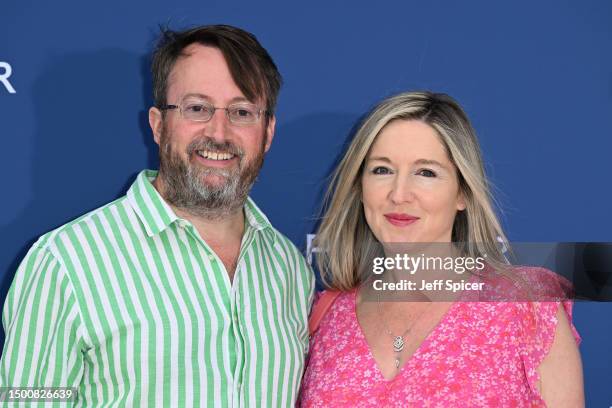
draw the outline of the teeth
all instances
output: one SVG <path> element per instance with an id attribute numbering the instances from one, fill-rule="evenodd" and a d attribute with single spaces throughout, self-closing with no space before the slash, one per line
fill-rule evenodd
<path id="1" fill-rule="evenodd" d="M 222 153 L 205 150 L 199 150 L 201 151 L 197 151 L 197 154 L 204 158 L 211 160 L 228 160 L 234 157 L 234 155 L 229 153 Z"/>

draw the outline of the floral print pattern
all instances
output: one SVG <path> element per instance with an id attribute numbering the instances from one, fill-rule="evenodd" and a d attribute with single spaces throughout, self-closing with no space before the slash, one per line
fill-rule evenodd
<path id="1" fill-rule="evenodd" d="M 557 311 L 562 303 L 577 342 L 581 340 L 571 321 L 572 301 L 530 302 L 480 302 L 456 301 L 392 381 L 385 379 L 376 364 L 357 319 L 356 310 L 356 290 L 340 294 L 321 321 L 318 331 L 311 337 L 309 361 L 303 380 L 298 406 L 309 407 L 546 407 L 537 389 L 539 378 L 537 369 L 551 348 L 557 323 Z"/>

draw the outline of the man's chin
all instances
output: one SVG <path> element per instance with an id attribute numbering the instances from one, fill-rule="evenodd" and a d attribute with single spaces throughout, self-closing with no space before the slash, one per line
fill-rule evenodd
<path id="1" fill-rule="evenodd" d="M 229 177 L 221 174 L 204 174 L 199 177 L 199 181 L 202 186 L 203 187 L 208 189 L 215 190 L 221 189 L 225 186 L 230 182 Z"/>

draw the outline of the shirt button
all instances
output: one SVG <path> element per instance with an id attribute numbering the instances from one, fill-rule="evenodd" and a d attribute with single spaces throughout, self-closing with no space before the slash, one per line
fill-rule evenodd
<path id="1" fill-rule="evenodd" d="M 208 255 L 209 260 L 214 261 L 216 261 L 215 256 L 211 254 Z"/>

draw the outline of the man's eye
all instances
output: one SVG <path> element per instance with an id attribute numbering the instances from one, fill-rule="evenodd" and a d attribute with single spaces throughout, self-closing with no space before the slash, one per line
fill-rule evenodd
<path id="1" fill-rule="evenodd" d="M 205 105 L 201 104 L 189 104 L 184 107 L 185 111 L 195 113 L 200 113 L 208 110 L 208 109 Z"/>
<path id="2" fill-rule="evenodd" d="M 230 111 L 233 116 L 243 118 L 249 118 L 253 116 L 254 116 L 254 112 L 246 108 L 235 108 Z"/>
<path id="3" fill-rule="evenodd" d="M 417 172 L 418 175 L 421 175 L 425 177 L 436 177 L 437 175 L 435 172 L 429 169 L 422 169 Z"/>
<path id="4" fill-rule="evenodd" d="M 382 166 L 379 166 L 375 167 L 371 170 L 372 174 L 379 175 L 383 175 L 390 174 L 390 170 L 387 168 Z"/>

